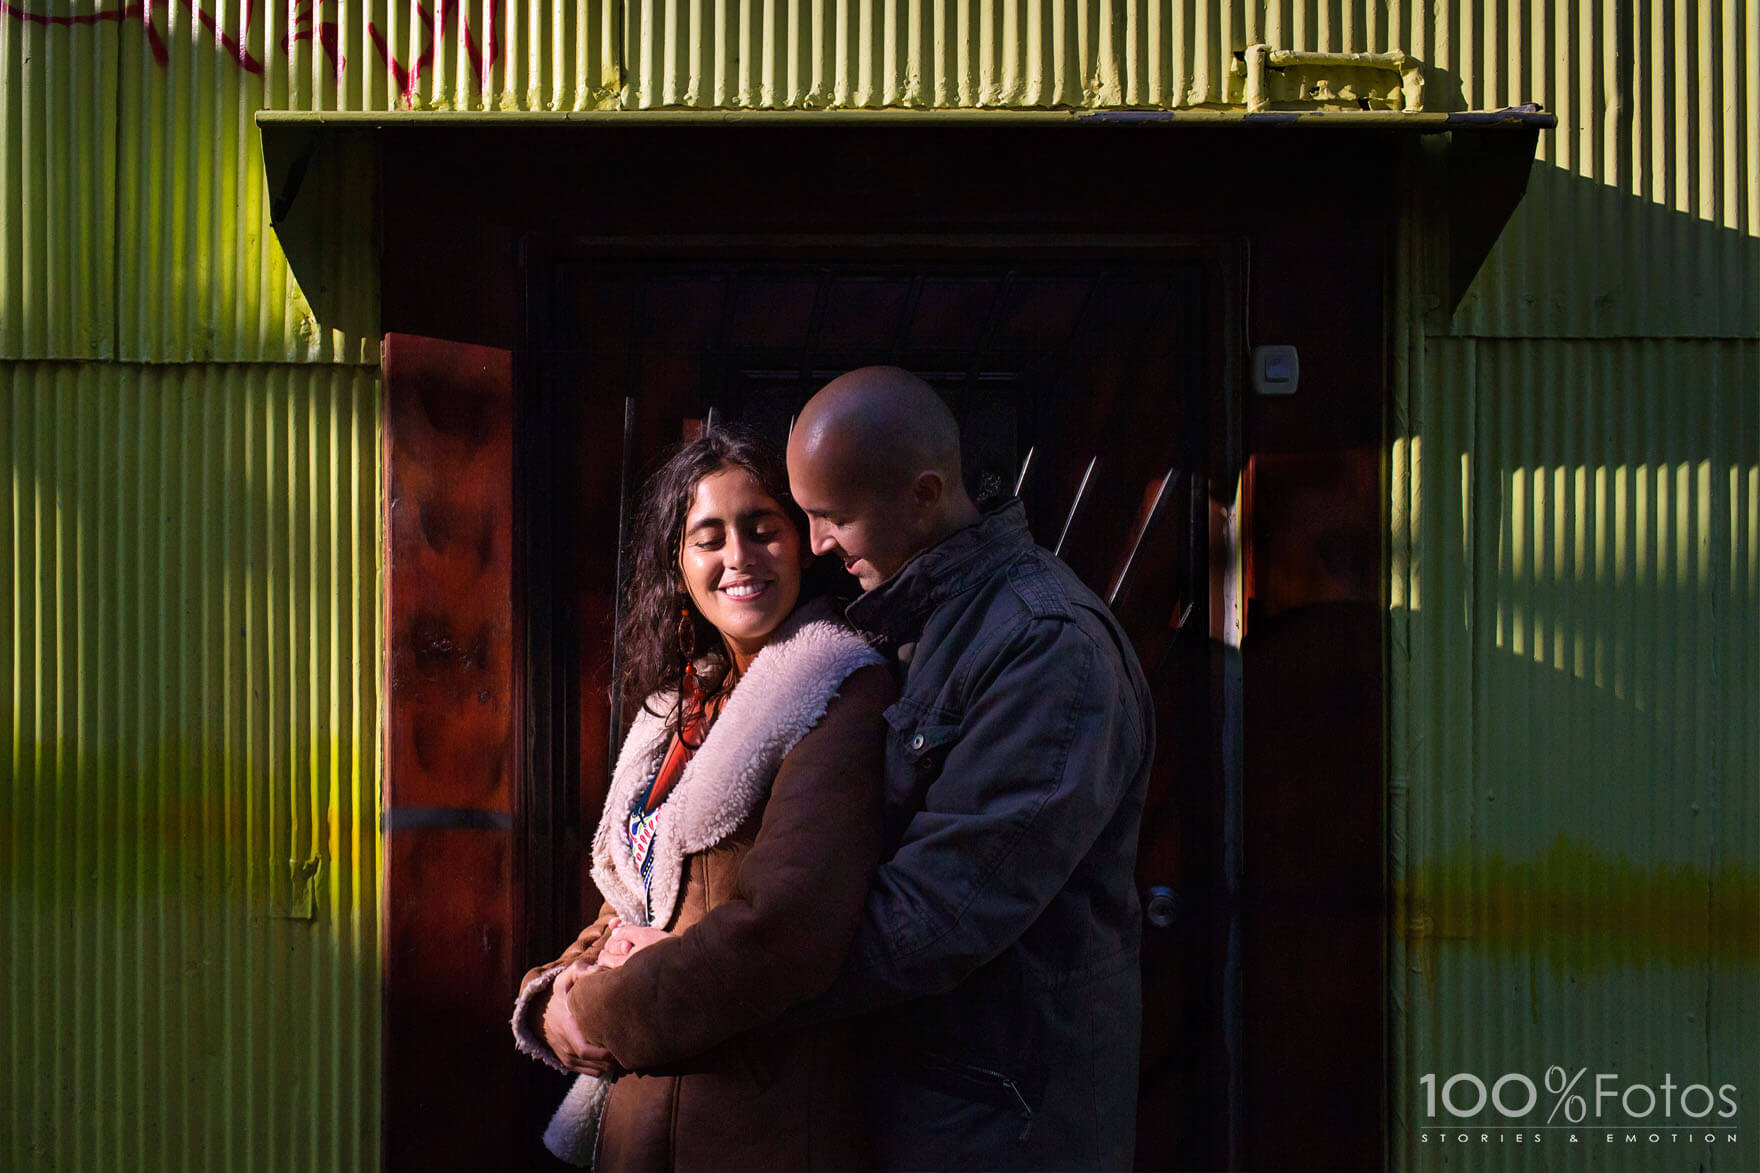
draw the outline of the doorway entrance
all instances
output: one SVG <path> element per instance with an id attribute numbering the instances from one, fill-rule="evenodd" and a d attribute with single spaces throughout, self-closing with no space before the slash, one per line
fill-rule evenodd
<path id="1" fill-rule="evenodd" d="M 781 445 L 800 407 L 832 376 L 876 362 L 910 368 L 938 388 L 960 422 L 967 489 L 982 508 L 1020 495 L 1038 543 L 1057 552 L 1120 616 L 1156 694 L 1159 749 L 1143 824 L 1138 880 L 1146 910 L 1143 968 L 1145 1012 L 1138 1163 L 1206 1169 L 1225 1162 L 1228 1082 L 1238 1036 L 1221 1025 L 1234 1004 L 1220 950 L 1229 933 L 1222 837 L 1223 749 L 1226 679 L 1211 641 L 1210 479 L 1237 424 L 1225 377 L 1232 305 L 1224 246 L 1176 241 L 1034 243 L 1016 236 L 1004 242 L 786 240 L 765 245 L 530 241 L 525 252 L 526 341 L 515 353 L 524 595 L 527 607 L 526 744 L 515 826 L 525 957 L 550 956 L 596 912 L 598 897 L 582 864 L 634 698 L 613 695 L 620 548 L 637 486 L 669 445 L 719 421 L 742 421 Z"/>
<path id="2" fill-rule="evenodd" d="M 934 378 L 997 447 L 972 459 L 1008 492 L 1032 452 L 1022 487 L 1038 534 L 1110 597 L 1154 676 L 1162 730 L 1155 796 L 1142 845 L 1146 1010 L 1139 1161 L 1159 1167 L 1374 1168 L 1383 1160 L 1387 1063 L 1384 691 L 1385 435 L 1392 346 L 1387 304 L 1401 168 L 1415 163 L 1415 140 L 1390 131 L 1070 118 L 853 122 L 829 115 L 736 122 L 625 118 L 510 133 L 500 125 L 375 131 L 384 192 L 446 192 L 445 199 L 402 201 L 380 221 L 386 455 L 385 1144 L 388 1167 L 525 1164 L 557 1090 L 519 1086 L 545 1074 L 509 1047 L 505 1014 L 517 976 L 580 923 L 582 830 L 596 818 L 615 725 L 607 689 L 622 502 L 656 452 L 709 416 L 781 419 L 821 375 L 871 360 L 901 362 Z M 1294 395 L 1250 395 L 1242 370 L 1258 345 L 1297 348 L 1302 388 Z M 462 1083 L 431 1078 L 440 1067 L 472 1074 Z"/>

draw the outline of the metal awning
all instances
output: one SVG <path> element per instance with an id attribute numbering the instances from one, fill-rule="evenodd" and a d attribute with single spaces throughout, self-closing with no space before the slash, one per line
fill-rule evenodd
<path id="1" fill-rule="evenodd" d="M 509 130 L 531 127 L 584 126 L 639 123 L 646 125 L 692 125 L 799 126 L 806 122 L 854 126 L 914 124 L 936 126 L 989 123 L 1015 125 L 1150 125 L 1174 127 L 1285 127 L 1392 130 L 1428 135 L 1464 129 L 1517 131 L 1555 128 L 1557 117 L 1528 104 L 1494 111 L 1437 112 L 1378 110 L 1288 110 L 1200 109 L 1004 110 L 1000 109 L 768 110 L 601 110 L 570 112 L 542 111 L 258 111 L 255 120 L 266 136 L 292 129 L 315 128 L 385 130 L 415 128 L 491 128 Z"/>
<path id="2" fill-rule="evenodd" d="M 725 127 L 760 133 L 765 128 L 1021 127 L 1119 132 L 1135 127 L 1145 134 L 1224 130 L 1271 144 L 1284 135 L 1372 134 L 1397 137 L 1425 136 L 1441 142 L 1446 178 L 1439 197 L 1448 230 L 1448 310 L 1458 304 L 1525 191 L 1540 131 L 1556 127 L 1556 117 L 1530 105 L 1492 111 L 1296 110 L 702 110 L 543 112 L 467 112 L 435 111 L 332 112 L 262 111 L 257 114 L 271 204 L 271 222 L 296 277 L 321 321 L 361 332 L 361 298 L 325 288 L 323 262 L 341 241 L 371 242 L 379 198 L 370 181 L 377 143 L 385 137 L 446 131 L 509 134 L 641 127 L 662 135 L 668 127 Z"/>

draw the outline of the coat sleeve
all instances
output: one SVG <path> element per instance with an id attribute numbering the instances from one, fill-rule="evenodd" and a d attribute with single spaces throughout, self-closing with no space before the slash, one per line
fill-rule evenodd
<path id="1" fill-rule="evenodd" d="M 554 960 L 532 968 L 520 979 L 519 988 L 523 990 L 530 982 L 542 973 L 559 965 L 565 966 L 584 956 L 589 965 L 595 962 L 607 936 L 609 922 L 616 913 L 608 902 L 604 902 L 594 922 L 585 928 L 562 954 Z"/>
<path id="2" fill-rule="evenodd" d="M 1136 697 L 1116 652 L 1072 619 L 1034 617 L 1012 637 L 971 682 L 968 705 L 956 728 L 918 727 L 930 740 L 947 737 L 945 757 L 894 853 L 876 872 L 849 964 L 831 989 L 793 1020 L 803 1023 L 863 1013 L 891 1003 L 948 991 L 1019 939 L 1063 888 L 1130 794 L 1148 751 Z"/>
<path id="3" fill-rule="evenodd" d="M 896 693 L 888 669 L 878 665 L 858 670 L 847 679 L 821 721 L 788 752 L 777 773 L 754 842 L 739 865 L 733 894 L 680 934 L 641 950 L 620 968 L 587 974 L 569 991 L 571 1009 L 586 1036 L 606 1047 L 622 1066 L 638 1071 L 677 1062 L 780 1015 L 785 1008 L 819 994 L 835 979 L 849 949 L 880 848 L 884 710 Z"/>
<path id="4" fill-rule="evenodd" d="M 511 1020 L 516 1049 L 560 1070 L 564 1070 L 544 1036 L 542 1019 L 549 1002 L 551 986 L 559 972 L 574 961 L 584 958 L 589 965 L 595 962 L 603 946 L 614 911 L 608 902 L 602 904 L 599 915 L 557 959 L 529 970 L 521 980 Z"/>

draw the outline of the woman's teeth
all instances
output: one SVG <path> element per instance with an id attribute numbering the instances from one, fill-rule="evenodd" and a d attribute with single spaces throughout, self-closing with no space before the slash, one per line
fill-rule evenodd
<path id="1" fill-rule="evenodd" d="M 749 599 L 762 593 L 767 584 L 761 583 L 745 583 L 722 588 L 730 598 L 737 600 Z"/>

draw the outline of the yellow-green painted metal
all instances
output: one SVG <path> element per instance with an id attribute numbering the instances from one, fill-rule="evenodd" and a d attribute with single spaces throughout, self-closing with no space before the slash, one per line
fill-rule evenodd
<path id="1" fill-rule="evenodd" d="M 1389 879 L 1395 896 L 1390 928 L 1390 1165 L 1398 1169 L 1742 1169 L 1760 1166 L 1760 1147 L 1741 1115 L 1688 1128 L 1680 1106 L 1632 1121 L 1623 1103 L 1602 1103 L 1606 1127 L 1570 1132 L 1557 1089 L 1584 1070 L 1587 1123 L 1595 1123 L 1595 1077 L 1619 1073 L 1615 1086 L 1735 1087 L 1745 1107 L 1760 1086 L 1760 26 L 1754 5 L 1487 6 L 1452 41 L 1471 60 L 1473 41 L 1500 48 L 1460 75 L 1468 106 L 1537 99 L 1558 113 L 1559 130 L 1543 136 L 1527 196 L 1453 320 L 1440 318 L 1433 232 L 1438 191 L 1403 175 L 1407 197 L 1396 289 L 1393 435 L 1390 448 Z M 1490 1086 L 1512 1072 L 1535 1081 L 1541 1145 L 1513 1145 L 1514 1128 L 1493 1109 L 1463 1129 L 1439 1095 L 1446 1080 L 1465 1073 Z M 1457 1084 L 1459 1105 L 1470 1106 L 1473 1084 Z"/>
<path id="2" fill-rule="evenodd" d="M 1435 64 L 1456 76 L 1460 101 L 1473 109 L 1536 100 L 1560 116 L 1557 132 L 1542 136 L 1528 193 L 1450 327 L 1456 334 L 1507 337 L 1760 337 L 1760 111 L 1760 7 L 1749 0 L 1678 4 L 1664 0 L 1592 0 L 1566 5 L 1533 0 L 1456 7 L 1458 24 L 1436 43 Z"/>
<path id="3" fill-rule="evenodd" d="M 115 235 L 116 62 L 122 33 L 109 24 L 72 29 L 29 23 L 0 16 L 0 357 L 47 356 L 97 359 L 113 355 L 116 291 L 114 279 Z"/>
<path id="4" fill-rule="evenodd" d="M 10 553 L 0 588 L 0 654 L 7 737 L 0 754 L 0 874 L 8 980 L 0 1038 L 0 1165 L 10 1169 L 363 1169 L 377 1163 L 379 1100 L 378 576 L 377 377 L 372 370 L 289 366 L 0 363 L 0 448 L 7 460 L 0 542 Z"/>
<path id="5" fill-rule="evenodd" d="M 1392 448 L 1395 530 L 1392 618 L 1391 804 L 1395 886 L 1396 1164 L 1416 1168 L 1733 1169 L 1755 1167 L 1760 1141 L 1742 1128 L 1740 1148 L 1706 1138 L 1675 1108 L 1660 1145 L 1624 1143 L 1629 1126 L 1588 1130 L 1589 1148 L 1548 1130 L 1538 1151 L 1505 1144 L 1447 1155 L 1434 1128 L 1457 1120 L 1422 1090 L 1423 1076 L 1525 1074 L 1543 1088 L 1540 1121 L 1555 1105 L 1542 1086 L 1549 1067 L 1616 1073 L 1629 1083 L 1760 1087 L 1760 690 L 1760 348 L 1752 340 L 1492 340 L 1420 338 L 1425 376 L 1406 387 L 1402 434 Z M 1626 1123 L 1625 1109 L 1609 1103 L 1602 1120 Z M 1500 1116 L 1473 1115 L 1472 1136 Z"/>

